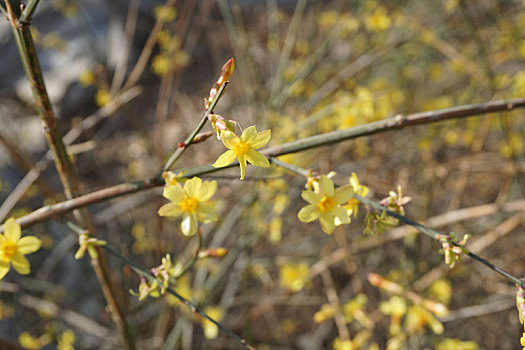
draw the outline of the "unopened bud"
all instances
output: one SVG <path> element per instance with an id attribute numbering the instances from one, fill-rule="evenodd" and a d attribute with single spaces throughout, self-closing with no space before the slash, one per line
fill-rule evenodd
<path id="1" fill-rule="evenodd" d="M 211 132 L 202 132 L 204 133 L 200 133 L 195 136 L 191 143 L 194 144 L 200 143 L 203 142 L 213 135 L 213 133 Z"/>
<path id="2" fill-rule="evenodd" d="M 399 294 L 403 292 L 403 288 L 399 285 L 391 281 L 385 279 L 381 276 L 377 274 L 371 273 L 369 273 L 367 277 L 370 283 L 375 286 L 395 294 Z"/>
<path id="3" fill-rule="evenodd" d="M 228 253 L 228 249 L 227 249 L 223 247 L 219 247 L 217 248 L 210 248 L 199 252 L 198 256 L 199 258 L 216 257 L 223 257 Z"/>
<path id="4" fill-rule="evenodd" d="M 221 75 L 217 83 L 219 86 L 223 84 L 226 80 L 227 81 L 234 71 L 235 63 L 233 58 L 230 58 L 223 66 L 222 68 Z"/>

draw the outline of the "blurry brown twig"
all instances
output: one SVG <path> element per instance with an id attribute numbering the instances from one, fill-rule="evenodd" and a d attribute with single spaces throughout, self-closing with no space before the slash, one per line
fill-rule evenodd
<path id="1" fill-rule="evenodd" d="M 123 86 L 122 90 L 126 90 L 131 87 L 134 86 L 142 74 L 151 56 L 154 47 L 157 40 L 157 36 L 167 22 L 166 16 L 159 16 L 153 28 L 150 33 L 142 51 L 136 63 Z M 176 0 L 168 0 L 163 6 L 167 8 L 172 8 L 175 4 Z"/>
<path id="2" fill-rule="evenodd" d="M 93 114 L 82 120 L 80 124 L 74 126 L 63 138 L 65 144 L 68 145 L 68 152 L 75 155 L 75 146 L 69 146 L 80 136 L 82 132 L 91 128 L 106 118 L 115 113 L 118 108 L 127 103 L 137 96 L 142 92 L 142 88 L 138 87 L 133 87 L 116 96 L 103 107 L 98 110 Z M 35 180 L 39 178 L 40 174 L 48 167 L 52 160 L 51 150 L 46 155 L 34 165 L 30 169 L 23 179 L 19 182 L 15 188 L 0 206 L 0 221 L 2 221 L 8 213 L 12 210 Z"/>

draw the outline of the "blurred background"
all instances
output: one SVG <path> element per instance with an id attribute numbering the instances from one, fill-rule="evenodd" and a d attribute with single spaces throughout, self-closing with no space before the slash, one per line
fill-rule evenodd
<path id="1" fill-rule="evenodd" d="M 311 135 L 347 128 L 401 114 L 525 96 L 525 9 L 523 1 L 471 0 L 415 1 L 198 0 L 154 1 L 53 0 L 40 2 L 33 20 L 34 36 L 47 87 L 64 135 L 71 129 L 84 131 L 69 138 L 83 193 L 152 176 L 176 147 L 197 124 L 204 112 L 203 103 L 227 59 L 235 57 L 236 69 L 215 112 L 245 128 L 272 129 L 271 146 Z M 362 207 L 351 225 L 339 226 L 331 236 L 323 233 L 317 221 L 307 225 L 297 220 L 305 179 L 280 170 L 249 167 L 246 180 L 238 181 L 238 168 L 207 175 L 220 183 L 216 199 L 220 221 L 202 226 L 203 246 L 229 248 L 227 256 L 200 260 L 175 288 L 258 349 L 518 349 L 522 331 L 515 305 L 516 287 L 485 267 L 466 259 L 449 270 L 436 242 L 404 227 L 364 236 L 366 208 Z M 282 158 L 321 174 L 336 171 L 335 182 L 345 184 L 353 171 L 370 190 L 368 197 L 379 201 L 401 185 L 404 194 L 412 199 L 405 209 L 408 216 L 422 222 L 428 220 L 443 233 L 472 234 L 469 248 L 516 276 L 524 275 L 524 112 L 516 111 L 419 126 L 358 139 Z M 77 238 L 55 221 L 48 221 L 27 230 L 43 239 L 45 248 L 30 257 L 33 272 L 27 277 L 11 272 L 1 283 L 0 336 L 27 348 L 66 349 L 69 343 L 80 349 L 118 349 L 118 335 L 105 309 L 105 301 L 87 258 L 75 262 Z M 7 20 L 1 20 L 0 33 L 0 220 L 22 216 L 44 205 L 65 200 L 55 168 L 45 158 L 48 149 Z M 168 252 L 176 261 L 188 262 L 198 242 L 181 235 L 179 222 L 158 217 L 157 209 L 166 202 L 159 188 L 89 206 L 102 238 L 141 265 L 154 268 Z M 170 296 L 140 302 L 127 291 L 138 289 L 139 277 L 117 261 L 109 260 L 140 349 L 232 349 L 241 347 Z M 213 163 L 225 148 L 214 137 L 189 149 L 174 168 Z M 439 315 L 406 294 L 396 296 L 369 283 L 367 275 L 374 272 L 422 298 L 445 304 L 451 312 Z"/>

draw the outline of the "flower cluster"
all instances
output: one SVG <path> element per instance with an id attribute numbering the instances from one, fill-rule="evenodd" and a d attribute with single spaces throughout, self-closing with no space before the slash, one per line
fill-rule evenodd
<path id="1" fill-rule="evenodd" d="M 445 256 L 445 263 L 451 268 L 455 267 L 455 263 L 461 261 L 461 254 L 467 254 L 468 250 L 464 246 L 470 236 L 469 234 L 464 235 L 460 242 L 454 233 L 450 233 L 449 235 L 439 235 L 435 238 L 442 244 L 442 251 Z"/>
<path id="2" fill-rule="evenodd" d="M 162 260 L 161 265 L 151 269 L 151 274 L 156 278 L 152 281 L 148 281 L 145 277 L 141 277 L 141 281 L 138 293 L 130 290 L 131 295 L 138 296 L 139 300 L 142 300 L 149 296 L 156 298 L 164 294 L 169 286 L 170 281 L 180 276 L 183 271 L 182 264 L 178 263 L 173 265 L 170 254 L 167 254 Z"/>
<path id="3" fill-rule="evenodd" d="M 398 226 L 399 220 L 387 214 L 385 210 L 380 213 L 372 212 L 367 213 L 365 220 L 366 227 L 364 231 L 365 234 L 369 234 L 377 232 L 381 233 L 388 227 Z M 399 184 L 396 191 L 398 192 L 390 191 L 388 197 L 384 198 L 380 201 L 380 204 L 389 210 L 403 216 L 405 214 L 404 207 L 411 199 L 411 198 L 402 194 L 401 186 Z"/>

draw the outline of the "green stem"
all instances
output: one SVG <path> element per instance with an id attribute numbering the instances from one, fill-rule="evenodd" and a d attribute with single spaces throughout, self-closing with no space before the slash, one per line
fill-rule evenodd
<path id="1" fill-rule="evenodd" d="M 222 324 L 219 322 L 214 320 L 204 312 L 204 311 L 171 288 L 167 288 L 167 291 L 178 299 L 192 311 L 198 313 L 205 318 L 214 324 L 225 333 L 230 337 L 236 341 L 241 344 L 247 349 L 254 350 L 254 348 L 247 343 L 244 339 L 238 336 Z M 159 280 L 144 268 L 138 264 L 128 258 L 124 256 L 114 248 L 108 245 L 105 245 L 101 248 L 105 250 L 110 254 L 119 259 L 134 269 L 137 273 L 145 278 L 150 282 L 157 281 L 161 286 L 163 282 Z"/>
<path id="2" fill-rule="evenodd" d="M 173 165 L 177 161 L 193 140 L 205 124 L 207 120 L 209 115 L 213 113 L 213 110 L 221 97 L 228 83 L 228 80 L 222 84 L 200 122 L 190 135 L 186 139 L 182 145 L 175 150 L 166 163 L 163 168 L 161 172 L 169 170 Z"/>
<path id="3" fill-rule="evenodd" d="M 40 0 L 29 0 L 19 19 L 22 23 L 29 22 L 30 22 L 38 4 Z"/>
<path id="4" fill-rule="evenodd" d="M 405 216 L 390 210 L 378 203 L 353 193 L 353 198 L 363 203 L 377 211 L 385 212 L 388 215 L 397 219 L 402 222 L 415 228 L 419 231 L 435 240 L 439 241 L 439 237 L 447 236 L 446 235 L 435 230 L 427 227 Z M 465 251 L 468 256 L 477 261 L 480 262 L 494 271 L 500 274 L 514 283 L 524 288 L 525 288 L 525 281 L 522 281 L 503 270 L 487 260 L 469 251 L 467 248 L 451 239 L 449 242 Z M 282 161 L 272 158 L 272 163 L 297 174 L 306 177 L 309 175 L 310 171 Z"/>

